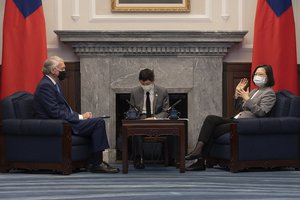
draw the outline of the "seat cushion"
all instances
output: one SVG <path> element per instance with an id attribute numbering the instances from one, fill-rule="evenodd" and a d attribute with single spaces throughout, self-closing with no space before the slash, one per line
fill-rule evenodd
<path id="1" fill-rule="evenodd" d="M 61 137 L 63 135 L 64 131 L 64 121 L 62 120 L 49 120 L 27 119 L 4 119 L 3 122 L 3 131 L 5 135 L 29 135 L 33 136 L 33 135 L 42 137 L 49 136 Z"/>
<path id="2" fill-rule="evenodd" d="M 91 142 L 90 138 L 86 137 L 84 137 L 72 135 L 72 146 L 87 145 L 91 143 Z"/>
<path id="3" fill-rule="evenodd" d="M 229 145 L 230 143 L 230 133 L 225 133 L 227 134 L 224 134 L 215 139 L 214 143 L 218 144 Z"/>

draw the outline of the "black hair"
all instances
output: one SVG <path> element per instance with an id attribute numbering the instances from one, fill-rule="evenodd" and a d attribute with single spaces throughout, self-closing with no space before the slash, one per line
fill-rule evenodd
<path id="1" fill-rule="evenodd" d="M 266 72 L 267 77 L 267 81 L 265 85 L 265 86 L 270 87 L 274 86 L 275 84 L 275 82 L 272 68 L 271 66 L 266 64 L 261 64 L 263 65 L 258 65 L 253 72 L 252 77 L 252 82 L 254 77 L 256 71 L 257 71 L 258 68 L 264 68 Z"/>
<path id="2" fill-rule="evenodd" d="M 152 82 L 154 81 L 154 74 L 153 70 L 151 70 L 147 68 L 142 70 L 141 70 L 139 74 L 139 80 L 146 81 L 148 80 Z"/>

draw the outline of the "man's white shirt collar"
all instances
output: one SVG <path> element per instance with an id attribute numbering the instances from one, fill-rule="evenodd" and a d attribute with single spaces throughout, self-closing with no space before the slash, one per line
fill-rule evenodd
<path id="1" fill-rule="evenodd" d="M 57 84 L 53 78 L 48 75 L 46 75 L 52 82 L 55 86 Z"/>

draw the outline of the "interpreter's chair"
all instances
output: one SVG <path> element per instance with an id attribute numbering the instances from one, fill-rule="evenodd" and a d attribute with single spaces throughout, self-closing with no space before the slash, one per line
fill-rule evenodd
<path id="1" fill-rule="evenodd" d="M 0 172 L 7 172 L 13 169 L 40 170 L 51 170 L 59 172 L 63 174 L 71 174 L 72 170 L 86 167 L 87 161 L 91 151 L 89 139 L 72 135 L 72 129 L 69 124 L 62 120 L 44 119 L 34 119 L 33 112 L 33 95 L 27 92 L 19 92 L 7 97 L 1 102 L 1 106 L 3 113 L 3 120 L 0 126 Z"/>
<path id="2" fill-rule="evenodd" d="M 259 118 L 238 119 L 238 122 L 231 125 L 231 132 L 223 135 L 216 139 L 214 143 L 207 159 L 207 165 L 210 167 L 217 165 L 228 168 L 232 173 L 251 168 L 267 168 L 272 169 L 282 167 L 290 167 L 298 170 L 300 167 L 300 96 L 296 96 L 287 91 L 281 91 L 276 94 L 277 98 L 276 103 L 271 112 L 269 117 Z"/>
<path id="3" fill-rule="evenodd" d="M 152 143 L 152 145 L 152 146 L 156 144 L 153 144 L 154 143 L 158 144 L 156 143 L 158 143 L 162 145 L 163 145 L 164 158 L 164 162 L 165 166 L 168 166 L 169 164 L 169 150 L 168 141 L 168 137 L 144 137 L 143 139 L 143 143 L 144 143 L 143 147 L 144 147 L 146 142 L 146 144 L 148 143 Z M 153 155 L 152 156 L 152 160 L 150 161 L 155 162 L 154 158 L 153 160 Z M 153 151 L 154 151 L 154 149 L 150 149 Z M 151 152 L 154 154 L 156 152 Z"/>

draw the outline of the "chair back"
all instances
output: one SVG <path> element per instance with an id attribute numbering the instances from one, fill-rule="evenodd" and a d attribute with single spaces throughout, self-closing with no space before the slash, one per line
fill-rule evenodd
<path id="1" fill-rule="evenodd" d="M 276 93 L 276 102 L 270 113 L 270 117 L 300 117 L 300 97 L 295 95 L 290 92 L 286 90 L 283 90 Z"/>
<path id="2" fill-rule="evenodd" d="M 30 93 L 23 91 L 19 92 L 17 92 L 9 96 L 2 100 L 1 105 L 3 113 L 3 119 L 10 119 L 14 118 L 21 119 L 32 119 L 34 118 L 33 101 L 34 103 L 33 95 Z"/>
<path id="3" fill-rule="evenodd" d="M 289 116 L 293 117 L 297 117 L 300 118 L 300 96 L 295 96 L 297 95 L 289 94 L 292 96 L 290 105 L 290 109 Z"/>

